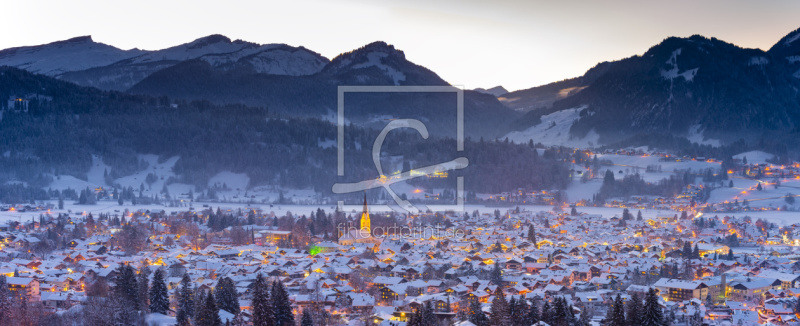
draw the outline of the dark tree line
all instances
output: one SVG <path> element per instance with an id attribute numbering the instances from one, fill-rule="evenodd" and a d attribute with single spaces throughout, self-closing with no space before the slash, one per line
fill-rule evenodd
<path id="1" fill-rule="evenodd" d="M 331 186 L 338 181 L 335 171 L 337 164 L 336 148 L 320 146 L 323 142 L 337 139 L 337 126 L 324 120 L 305 118 L 284 118 L 263 108 L 238 105 L 216 105 L 202 101 L 189 102 L 101 91 L 43 77 L 12 68 L 2 68 L 4 73 L 0 78 L 0 96 L 45 92 L 48 100 L 37 100 L 28 113 L 5 114 L 0 122 L 0 153 L 9 153 L 0 157 L 0 181 L 16 179 L 29 182 L 36 188 L 48 185 L 54 176 L 69 175 L 85 180 L 94 153 L 112 168 L 106 174 L 106 180 L 111 181 L 147 168 L 137 155 L 143 153 L 157 154 L 162 159 L 180 156 L 173 170 L 179 177 L 166 181 L 193 184 L 205 190 L 210 178 L 221 171 L 246 173 L 253 184 L 272 184 L 295 188 L 312 188 L 325 194 L 331 194 Z M 471 162 L 465 170 L 454 172 L 447 178 L 452 185 L 457 175 L 466 175 L 466 189 L 477 192 L 498 192 L 521 187 L 536 189 L 563 189 L 568 181 L 569 170 L 561 160 L 569 155 L 566 150 L 552 149 L 539 156 L 532 146 L 501 141 L 465 140 L 465 152 L 457 152 L 454 139 L 433 137 L 424 140 L 416 133 L 398 131 L 391 133 L 382 151 L 389 156 L 401 155 L 411 168 L 447 162 L 460 156 L 466 156 Z M 345 134 L 345 175 L 349 181 L 379 178 L 371 158 L 371 147 L 379 131 L 350 125 Z M 40 191 L 0 187 L 0 196 L 19 201 L 44 198 L 48 196 Z M 130 189 L 126 189 L 123 198 L 133 199 Z M 178 108 L 169 107 L 170 102 L 180 102 Z M 442 180 L 426 180 L 435 183 Z"/>

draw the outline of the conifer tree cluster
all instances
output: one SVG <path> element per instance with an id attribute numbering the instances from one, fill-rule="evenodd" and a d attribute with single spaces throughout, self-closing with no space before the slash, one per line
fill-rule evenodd
<path id="1" fill-rule="evenodd" d="M 481 304 L 476 300 L 472 301 L 467 311 L 467 320 L 478 326 L 525 326 L 537 323 L 541 321 L 553 326 L 589 326 L 590 319 L 588 314 L 584 313 L 577 319 L 573 308 L 564 297 L 556 297 L 552 299 L 552 306 L 550 301 L 545 301 L 540 310 L 538 300 L 534 300 L 529 304 L 528 300 L 521 296 L 517 298 L 513 297 L 509 300 L 503 295 L 503 291 L 498 287 L 495 292 L 491 305 L 490 318 L 481 309 Z"/>
<path id="2" fill-rule="evenodd" d="M 670 324 L 658 302 L 658 296 L 652 287 L 645 296 L 644 305 L 638 295 L 634 294 L 626 304 L 618 293 L 608 311 L 604 326 L 665 326 Z"/>
<path id="3" fill-rule="evenodd" d="M 270 286 L 262 274 L 258 274 L 254 283 L 253 288 L 252 305 L 253 309 L 252 316 L 253 326 L 295 326 L 295 320 L 288 294 L 282 282 L 274 281 Z M 303 320 L 308 319 L 313 324 L 310 314 L 307 318 L 303 315 Z"/>

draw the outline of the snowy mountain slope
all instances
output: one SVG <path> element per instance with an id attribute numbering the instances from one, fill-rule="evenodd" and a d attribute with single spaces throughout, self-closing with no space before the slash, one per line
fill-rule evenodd
<path id="1" fill-rule="evenodd" d="M 530 141 L 547 145 L 558 145 L 582 148 L 590 148 L 599 145 L 598 140 L 598 135 L 595 133 L 591 133 L 581 138 L 575 137 L 570 134 L 570 129 L 575 121 L 580 118 L 580 113 L 586 107 L 581 107 L 555 112 L 541 117 L 541 123 L 522 131 L 516 131 L 508 133 L 505 137 L 517 143 L 526 143 Z"/>
<path id="2" fill-rule="evenodd" d="M 384 42 L 372 42 L 360 48 L 340 55 L 331 60 L 321 73 L 327 77 L 345 84 L 370 85 L 450 85 L 433 72 L 426 68 L 406 60 L 404 52 Z"/>
<path id="3" fill-rule="evenodd" d="M 309 75 L 319 72 L 330 61 L 326 58 L 302 47 L 297 48 L 282 44 L 268 44 L 254 48 L 248 47 L 232 53 L 203 55 L 200 59 L 210 64 L 214 67 L 225 70 L 242 69 L 257 73 L 276 75 L 300 76 Z"/>
<path id="4" fill-rule="evenodd" d="M 790 67 L 788 69 L 793 77 L 800 79 L 800 28 L 786 35 L 767 52 L 778 58 L 782 58 L 786 60 Z"/>
<path id="5" fill-rule="evenodd" d="M 129 64 L 142 64 L 161 61 L 183 61 L 196 58 L 209 54 L 232 53 L 247 48 L 256 48 L 260 45 L 240 40 L 232 41 L 228 38 L 222 35 L 215 34 L 197 39 L 191 42 L 160 50 L 148 52 L 139 56 L 132 58 L 124 63 Z"/>
<path id="6" fill-rule="evenodd" d="M 324 65 L 321 71 L 313 73 L 326 59 L 304 49 L 285 46 L 270 47 L 252 54 L 250 49 L 223 55 L 207 55 L 194 60 L 188 60 L 154 73 L 128 90 L 132 93 L 192 100 L 207 100 L 217 103 L 242 104 L 269 108 L 270 112 L 278 112 L 299 116 L 323 117 L 336 110 L 337 85 L 450 85 L 431 70 L 408 61 L 402 52 L 383 42 L 375 42 L 361 48 L 340 55 Z M 456 98 L 454 93 L 393 93 L 354 93 L 347 96 L 347 120 L 361 126 L 381 128 L 387 119 L 402 117 L 419 119 L 426 122 L 432 133 L 455 137 Z M 464 90 L 465 131 L 468 136 L 495 138 L 507 133 L 508 124 L 518 115 L 500 104 L 494 96 Z M 272 64 L 277 56 L 283 64 Z M 257 73 L 257 69 L 271 74 Z"/>
<path id="7" fill-rule="evenodd" d="M 77 71 L 103 66 L 140 55 L 145 52 L 139 49 L 123 50 L 102 43 L 94 42 L 90 36 L 83 36 L 42 45 L 11 48 L 0 51 L 0 65 L 7 65 L 50 76 L 58 76 L 66 72 Z"/>
<path id="8" fill-rule="evenodd" d="M 743 139 L 747 141 L 769 134 L 774 141 L 798 131 L 800 126 L 800 81 L 791 76 L 796 70 L 790 66 L 789 60 L 776 59 L 777 54 L 754 49 L 746 49 L 715 39 L 697 35 L 687 38 L 668 38 L 639 55 L 613 62 L 600 64 L 581 77 L 504 95 L 500 100 L 508 106 L 525 109 L 516 103 L 538 104 L 543 106 L 533 109 L 517 121 L 526 129 L 540 124 L 543 116 L 583 106 L 588 107 L 573 124 L 569 131 L 572 139 L 582 139 L 590 133 L 599 134 L 599 143 L 604 144 L 623 142 L 629 145 L 642 146 L 640 135 L 660 135 L 686 139 L 694 143 L 716 147 Z M 782 44 L 800 44 L 791 34 Z M 566 90 L 573 90 L 560 96 L 556 94 Z M 794 51 L 781 53 L 794 55 Z"/>
<path id="9" fill-rule="evenodd" d="M 232 41 L 223 35 L 211 35 L 184 44 L 156 51 L 147 51 L 137 56 L 116 62 L 109 65 L 63 74 L 61 78 L 81 85 L 113 90 L 126 90 L 151 74 L 159 70 L 170 67 L 178 63 L 211 54 L 232 53 L 247 48 L 259 48 L 258 44 L 238 40 Z"/>
<path id="10" fill-rule="evenodd" d="M 498 97 L 506 94 L 509 92 L 502 86 L 496 86 L 488 89 L 480 88 L 478 88 L 474 89 L 474 91 L 495 96 Z"/>

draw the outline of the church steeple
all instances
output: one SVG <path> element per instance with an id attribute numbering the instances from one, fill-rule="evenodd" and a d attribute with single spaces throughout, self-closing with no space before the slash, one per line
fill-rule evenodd
<path id="1" fill-rule="evenodd" d="M 364 199 L 363 210 L 360 223 L 360 229 L 362 230 L 366 229 L 369 232 L 371 232 L 371 224 L 368 209 L 367 201 L 366 197 L 366 193 L 364 193 Z"/>

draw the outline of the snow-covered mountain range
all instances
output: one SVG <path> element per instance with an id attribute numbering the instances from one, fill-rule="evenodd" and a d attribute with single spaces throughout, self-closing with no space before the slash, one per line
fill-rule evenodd
<path id="1" fill-rule="evenodd" d="M 557 111 L 572 112 L 570 121 L 562 121 L 560 137 L 562 143 L 590 138 L 597 144 L 676 146 L 685 147 L 690 143 L 715 147 L 736 142 L 751 143 L 760 142 L 785 142 L 796 137 L 800 129 L 800 29 L 790 33 L 768 51 L 744 48 L 716 39 L 696 35 L 686 38 L 670 37 L 639 55 L 612 62 L 603 62 L 592 68 L 583 76 L 502 95 L 500 99 L 506 106 L 528 113 L 517 121 L 517 127 L 525 132 L 509 134 L 510 138 L 522 141 L 544 139 L 554 142 L 552 132 L 539 125 L 555 119 Z"/>
<path id="2" fill-rule="evenodd" d="M 161 50 L 149 51 L 136 49 L 122 50 L 102 43 L 94 42 L 89 35 L 42 45 L 13 48 L 0 51 L 0 65 L 7 65 L 73 82 L 85 86 L 90 86 L 108 90 L 126 90 L 153 73 L 185 61 L 199 58 L 220 69 L 243 69 L 257 73 L 296 76 L 313 74 L 321 70 L 329 59 L 302 47 L 294 47 L 283 44 L 267 44 L 263 45 L 239 40 L 233 40 L 221 35 L 210 35 L 190 42 Z"/>

